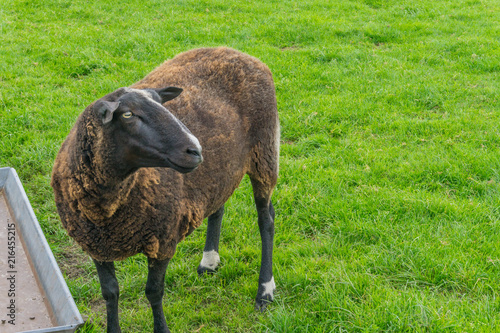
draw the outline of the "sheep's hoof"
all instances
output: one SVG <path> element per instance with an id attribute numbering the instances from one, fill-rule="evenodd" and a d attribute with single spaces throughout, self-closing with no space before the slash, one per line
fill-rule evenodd
<path id="1" fill-rule="evenodd" d="M 203 276 L 204 274 L 211 275 L 216 273 L 217 269 L 212 269 L 208 267 L 203 266 L 199 265 L 197 269 L 197 272 L 199 276 Z"/>
<path id="2" fill-rule="evenodd" d="M 273 295 L 276 288 L 275 282 L 274 281 L 274 277 L 271 277 L 271 278 L 268 282 L 264 283 L 260 283 L 257 293 L 256 301 L 256 305 L 255 308 L 261 312 L 265 312 L 267 305 L 273 301 L 274 297 Z"/>
<path id="3" fill-rule="evenodd" d="M 256 301 L 255 308 L 256 311 L 260 311 L 262 313 L 266 311 L 267 305 L 274 301 L 272 295 L 267 294 L 260 297 L 257 297 Z"/>

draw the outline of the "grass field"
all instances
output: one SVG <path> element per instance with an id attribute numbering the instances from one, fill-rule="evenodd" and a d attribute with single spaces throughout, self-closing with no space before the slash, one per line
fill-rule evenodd
<path id="1" fill-rule="evenodd" d="M 58 219 L 49 182 L 53 161 L 64 138 L 85 106 L 111 91 L 134 83 L 164 60 L 190 48 L 227 45 L 260 58 L 272 69 L 276 85 L 282 138 L 279 182 L 273 198 L 276 210 L 275 262 L 276 300 L 263 315 L 253 310 L 260 262 L 260 241 L 249 181 L 245 179 L 227 204 L 220 249 L 222 265 L 216 275 L 200 278 L 196 272 L 204 242 L 204 225 L 180 245 L 167 271 L 164 309 L 172 332 L 500 332 L 500 137 L 499 129 L 500 67 L 500 2 L 492 0 L 421 1 L 333 1 L 329 0 L 277 1 L 105 1 L 57 0 L 37 1 L 3 0 L 0 12 L 0 166 L 16 167 L 38 218 L 80 310 L 89 320 L 82 332 L 104 332 L 105 308 L 93 263 L 66 234 Z M 137 256 L 117 264 L 121 293 L 121 325 L 124 332 L 152 332 L 152 318 L 144 292 L 147 268 L 144 256 Z"/>

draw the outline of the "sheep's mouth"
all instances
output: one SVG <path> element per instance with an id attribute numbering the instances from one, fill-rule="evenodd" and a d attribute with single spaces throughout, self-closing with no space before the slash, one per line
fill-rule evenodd
<path id="1" fill-rule="evenodd" d="M 188 167 L 182 166 L 173 162 L 171 159 L 167 159 L 169 163 L 173 169 L 182 173 L 188 173 L 193 171 L 198 168 L 198 163 L 196 166 L 192 167 Z"/>
<path id="2" fill-rule="evenodd" d="M 148 150 L 150 151 L 134 152 L 129 152 L 125 157 L 125 161 L 137 168 L 146 167 L 164 167 L 171 168 L 181 173 L 188 173 L 194 171 L 202 161 L 202 157 L 198 160 L 194 160 L 190 162 L 186 161 L 182 164 L 177 163 L 172 161 L 172 159 L 159 152 L 155 150 Z"/>

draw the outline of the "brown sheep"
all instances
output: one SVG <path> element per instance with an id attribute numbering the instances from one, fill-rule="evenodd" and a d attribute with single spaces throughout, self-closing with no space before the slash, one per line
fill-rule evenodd
<path id="1" fill-rule="evenodd" d="M 152 307 L 155 332 L 169 332 L 163 312 L 162 301 L 166 268 L 178 244 L 208 217 L 207 236 L 203 257 L 198 269 L 198 273 L 214 272 L 219 262 L 218 247 L 224 205 L 246 173 L 251 179 L 262 241 L 262 259 L 255 307 L 262 311 L 272 299 L 275 287 L 272 269 L 272 258 L 274 227 L 274 210 L 270 199 L 277 181 L 279 152 L 279 124 L 274 85 L 269 68 L 256 58 L 228 48 L 204 48 L 185 52 L 166 62 L 129 88 L 121 88 L 89 105 L 80 116 L 63 144 L 55 161 L 51 183 L 61 221 L 68 233 L 94 259 L 107 309 L 107 332 L 120 332 L 118 317 L 119 289 L 113 262 L 140 253 L 148 257 L 148 276 L 145 293 Z"/>

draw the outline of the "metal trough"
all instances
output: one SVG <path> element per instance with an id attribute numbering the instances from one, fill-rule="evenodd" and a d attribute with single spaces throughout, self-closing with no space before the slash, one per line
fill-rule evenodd
<path id="1" fill-rule="evenodd" d="M 41 229 L 15 170 L 11 168 L 0 168 L 0 333 L 37 332 L 74 332 L 83 321 Z"/>

